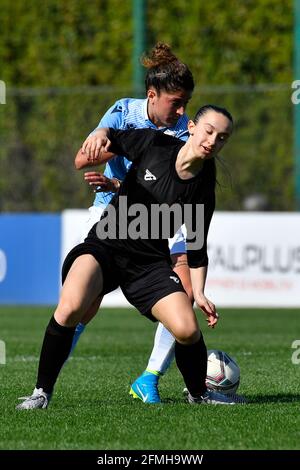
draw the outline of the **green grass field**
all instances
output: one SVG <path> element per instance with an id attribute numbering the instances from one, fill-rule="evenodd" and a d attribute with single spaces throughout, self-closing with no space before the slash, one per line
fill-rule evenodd
<path id="1" fill-rule="evenodd" d="M 186 403 L 182 394 L 183 382 L 174 363 L 160 383 L 160 392 L 164 403 L 160 405 L 146 405 L 129 397 L 129 385 L 145 367 L 152 344 L 155 325 L 144 319 L 135 310 L 117 309 L 104 309 L 88 327 L 79 342 L 73 356 L 60 375 L 51 404 L 47 410 L 25 411 L 16 411 L 17 397 L 30 394 L 35 383 L 39 352 L 45 327 L 53 310 L 49 308 L 0 307 L 0 339 L 6 343 L 6 365 L 0 365 L 1 392 L 0 413 L 1 418 L 0 435 L 0 449 L 15 450 L 58 449 L 139 450 L 252 449 L 300 449 L 300 365 L 293 365 L 291 361 L 293 340 L 300 339 L 300 312 L 293 310 L 221 310 L 221 319 L 216 330 L 209 330 L 201 313 L 199 317 L 208 349 L 219 348 L 235 357 L 241 369 L 241 384 L 239 390 L 248 400 L 248 405 L 230 406 L 193 406 Z"/>

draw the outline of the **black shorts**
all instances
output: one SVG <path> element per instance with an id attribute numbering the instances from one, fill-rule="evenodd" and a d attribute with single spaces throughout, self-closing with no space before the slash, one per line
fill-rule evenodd
<path id="1" fill-rule="evenodd" d="M 119 287 L 120 283 L 117 274 L 117 268 L 114 263 L 114 260 L 109 251 L 98 242 L 91 240 L 89 240 L 74 247 L 68 254 L 64 261 L 62 268 L 62 283 L 64 283 L 66 277 L 74 261 L 80 256 L 86 254 L 91 254 L 98 262 L 102 269 L 103 277 L 103 291 L 98 295 L 104 295 L 114 290 Z"/>
<path id="2" fill-rule="evenodd" d="M 156 321 L 151 312 L 152 307 L 161 299 L 170 294 L 176 292 L 185 292 L 179 277 L 172 269 L 167 261 L 163 260 L 153 263 L 145 265 L 136 264 L 127 258 L 114 253 L 98 241 L 92 241 L 90 239 L 72 249 L 67 256 L 63 264 L 62 271 L 62 282 L 64 282 L 69 270 L 76 258 L 84 254 L 91 254 L 98 262 L 102 269 L 104 281 L 103 290 L 99 295 L 104 295 L 114 290 L 120 286 L 125 297 L 136 309 L 153 321 Z"/>
<path id="3" fill-rule="evenodd" d="M 162 261 L 148 265 L 144 273 L 133 279 L 121 284 L 122 291 L 127 300 L 138 310 L 152 321 L 158 321 L 152 316 L 151 309 L 158 301 L 166 296 L 175 292 L 185 292 L 180 279 L 176 273 L 172 269 L 167 262 Z"/>

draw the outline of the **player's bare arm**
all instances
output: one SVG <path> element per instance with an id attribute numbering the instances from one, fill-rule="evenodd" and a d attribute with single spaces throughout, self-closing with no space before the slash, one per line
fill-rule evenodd
<path id="1" fill-rule="evenodd" d="M 84 178 L 87 183 L 93 188 L 94 192 L 113 192 L 113 193 L 117 192 L 120 187 L 121 181 L 116 178 L 109 178 L 102 174 L 101 172 L 97 171 L 91 171 L 89 172 L 85 172 L 84 174 Z"/>
<path id="2" fill-rule="evenodd" d="M 191 279 L 195 301 L 199 307 L 203 311 L 207 318 L 208 326 L 214 328 L 218 321 L 218 316 L 215 305 L 205 296 L 204 291 L 207 273 L 207 265 L 202 267 L 196 268 L 190 268 Z"/>
<path id="3" fill-rule="evenodd" d="M 111 143 L 108 138 L 109 128 L 100 128 L 95 131 L 89 136 L 85 140 L 82 145 L 82 152 L 87 154 L 87 159 L 91 162 L 100 158 L 102 152 L 107 152 Z M 102 159 L 100 161 L 102 164 Z"/>
<path id="4" fill-rule="evenodd" d="M 106 162 L 111 159 L 115 155 L 109 151 L 109 147 L 111 143 L 107 136 L 109 131 L 109 128 L 101 128 L 93 132 L 93 134 L 89 135 L 83 143 L 81 149 L 77 153 L 75 160 L 75 165 L 78 170 L 87 166 L 92 166 L 101 164 Z"/>
<path id="5" fill-rule="evenodd" d="M 78 151 L 76 155 L 74 163 L 77 170 L 79 170 L 95 166 L 99 166 L 101 164 L 105 163 L 113 157 L 115 155 L 111 152 L 102 152 L 99 158 L 93 161 L 89 160 L 86 153 L 82 151 L 82 146 Z"/>

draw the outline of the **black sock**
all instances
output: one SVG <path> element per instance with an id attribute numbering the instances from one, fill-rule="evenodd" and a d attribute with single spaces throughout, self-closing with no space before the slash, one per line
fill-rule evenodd
<path id="1" fill-rule="evenodd" d="M 46 329 L 41 351 L 38 371 L 38 375 L 36 388 L 42 388 L 47 393 L 52 393 L 56 381 L 61 368 L 69 355 L 75 330 L 75 327 L 67 327 L 59 325 L 53 317 L 52 317 Z"/>
<path id="2" fill-rule="evenodd" d="M 182 375 L 187 388 L 192 396 L 196 397 L 205 393 L 206 389 L 205 381 L 207 370 L 207 350 L 202 335 L 200 338 L 195 344 L 185 345 L 181 344 L 176 341 L 175 346 L 175 356 L 177 365 Z"/>

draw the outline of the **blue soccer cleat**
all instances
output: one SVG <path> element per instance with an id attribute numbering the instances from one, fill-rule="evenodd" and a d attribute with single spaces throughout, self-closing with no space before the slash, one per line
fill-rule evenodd
<path id="1" fill-rule="evenodd" d="M 145 403 L 153 404 L 162 403 L 159 395 L 158 388 L 159 374 L 151 371 L 145 370 L 141 376 L 136 379 L 132 385 L 129 393 L 133 398 L 137 398 L 141 400 Z"/>

